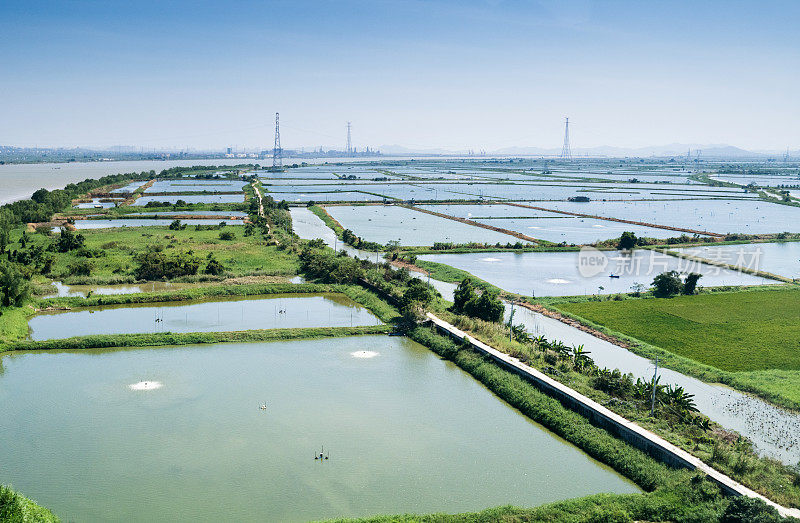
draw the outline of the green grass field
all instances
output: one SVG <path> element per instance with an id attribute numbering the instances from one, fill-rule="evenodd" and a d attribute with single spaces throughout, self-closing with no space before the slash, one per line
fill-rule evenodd
<path id="1" fill-rule="evenodd" d="M 90 249 L 100 249 L 105 252 L 105 256 L 88 259 L 93 266 L 90 276 L 93 281 L 132 279 L 132 271 L 137 265 L 133 258 L 135 254 L 142 251 L 149 245 L 162 245 L 166 252 L 192 251 L 202 259 L 201 270 L 205 263 L 206 256 L 211 252 L 231 276 L 241 276 L 254 274 L 267 275 L 295 275 L 300 267 L 295 255 L 269 245 L 260 234 L 244 235 L 244 225 L 228 225 L 223 230 L 233 232 L 236 237 L 232 240 L 219 240 L 220 230 L 196 230 L 194 226 L 188 226 L 183 230 L 171 230 L 165 226 L 157 226 L 86 230 L 76 231 L 86 237 L 85 246 Z M 52 277 L 69 283 L 72 279 L 70 265 L 88 260 L 71 253 L 54 253 L 57 257 L 52 269 Z M 57 236 L 47 237 L 40 234 L 30 234 L 28 238 L 44 247 L 53 242 Z M 11 238 L 18 242 L 18 232 Z"/>
<path id="2" fill-rule="evenodd" d="M 562 303 L 555 305 L 560 309 L 626 335 L 633 337 L 671 352 L 726 371 L 737 372 L 776 370 L 789 371 L 800 371 L 800 289 L 784 288 L 768 291 L 737 292 L 675 297 L 670 299 L 635 299 L 620 301 Z"/>

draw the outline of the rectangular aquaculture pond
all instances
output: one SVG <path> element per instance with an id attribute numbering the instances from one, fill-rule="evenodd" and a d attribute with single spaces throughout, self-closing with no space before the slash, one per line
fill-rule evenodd
<path id="1" fill-rule="evenodd" d="M 461 269 L 502 289 L 528 296 L 564 296 L 621 293 L 631 292 L 636 284 L 641 284 L 643 289 L 648 289 L 656 276 L 662 272 L 674 270 L 684 274 L 694 271 L 703 275 L 698 282 L 698 286 L 749 285 L 778 284 L 777 281 L 646 250 L 635 250 L 632 255 L 617 251 L 596 251 L 600 255 L 590 264 L 586 262 L 581 269 L 582 256 L 579 252 L 478 253 L 421 255 L 417 259 L 445 264 Z"/>
<path id="2" fill-rule="evenodd" d="M 521 241 L 514 236 L 397 206 L 334 206 L 326 207 L 327 212 L 344 227 L 350 229 L 357 235 L 366 240 L 385 244 L 390 241 L 398 241 L 402 245 L 422 246 L 432 245 L 436 242 L 466 243 L 475 242 L 494 244 L 498 242 L 503 244 Z"/>
<path id="3" fill-rule="evenodd" d="M 130 333 L 235 331 L 279 328 L 367 326 L 380 324 L 380 320 L 367 309 L 342 294 L 307 295 L 294 294 L 194 302 L 174 302 L 88 307 L 67 311 L 41 312 L 29 320 L 30 336 L 31 340 L 48 340 L 95 334 L 126 334 Z"/>
<path id="4" fill-rule="evenodd" d="M 133 204 L 136 206 L 144 206 L 151 202 L 165 202 L 173 204 L 179 201 L 187 203 L 243 203 L 245 198 L 243 193 L 241 194 L 192 194 L 180 195 L 158 196 L 144 196 L 137 199 Z"/>
<path id="5" fill-rule="evenodd" d="M 197 192 L 228 192 L 241 191 L 246 183 L 245 181 L 231 180 L 161 180 L 154 183 L 143 193 L 165 193 L 169 192 L 174 193 Z"/>
<path id="6" fill-rule="evenodd" d="M 732 233 L 763 234 L 767 233 L 800 232 L 800 208 L 759 201 L 713 199 L 708 200 L 644 201 L 618 202 L 614 201 L 594 201 L 582 203 L 570 202 L 547 202 L 540 205 L 546 208 L 635 221 L 723 234 Z"/>
<path id="7" fill-rule="evenodd" d="M 175 219 L 141 218 L 120 218 L 118 219 L 97 219 L 75 220 L 74 225 L 76 229 L 94 229 L 111 228 L 128 227 L 169 226 Z M 202 225 L 215 226 L 223 222 L 229 225 L 242 225 L 244 220 L 228 219 L 180 219 L 182 225 Z"/>
<path id="8" fill-rule="evenodd" d="M 794 279 L 800 278 L 800 242 L 764 242 L 733 245 L 693 247 L 689 248 L 676 248 L 675 251 L 696 257 L 735 266 L 768 272 L 777 275 Z"/>
<path id="9" fill-rule="evenodd" d="M 49 508 L 66 521 L 301 521 L 380 514 L 472 511 L 499 505 L 529 506 L 603 492 L 636 494 L 638 487 L 520 414 L 460 369 L 404 337 L 368 336 L 346 338 L 175 347 L 10 353 L 0 357 L 0 427 L 3 480 Z"/>

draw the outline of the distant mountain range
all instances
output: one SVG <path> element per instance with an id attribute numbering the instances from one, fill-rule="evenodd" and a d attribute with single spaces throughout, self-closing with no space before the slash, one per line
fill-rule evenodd
<path id="1" fill-rule="evenodd" d="M 693 158 L 699 154 L 701 158 L 725 158 L 766 157 L 783 158 L 785 152 L 773 151 L 751 151 L 725 144 L 695 144 L 673 143 L 667 145 L 636 148 L 629 148 L 606 146 L 601 146 L 589 148 L 572 148 L 572 154 L 576 156 L 611 157 L 624 157 L 628 156 L 639 157 L 661 157 L 684 156 L 690 151 Z M 422 148 L 410 148 L 398 145 L 384 145 L 379 148 L 384 155 L 464 155 L 470 152 L 466 150 L 435 148 L 426 149 Z M 560 148 L 522 147 L 508 147 L 486 152 L 485 155 L 520 156 L 557 156 L 562 152 Z M 789 151 L 790 157 L 797 158 L 800 154 L 800 150 Z"/>

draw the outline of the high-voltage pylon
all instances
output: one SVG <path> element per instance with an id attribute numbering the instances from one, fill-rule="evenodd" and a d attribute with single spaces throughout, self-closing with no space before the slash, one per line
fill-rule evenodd
<path id="1" fill-rule="evenodd" d="M 280 143 L 279 115 L 280 113 L 276 112 L 275 117 L 275 133 L 273 153 L 273 169 L 282 169 L 282 151 Z"/>
<path id="2" fill-rule="evenodd" d="M 349 120 L 347 123 L 347 133 L 346 150 L 347 156 L 352 155 L 353 151 L 352 147 L 351 134 L 351 123 Z"/>
<path id="3" fill-rule="evenodd" d="M 562 150 L 560 155 L 560 159 L 571 160 L 572 158 L 569 140 L 569 122 L 568 117 L 565 120 L 565 132 L 563 145 Z"/>

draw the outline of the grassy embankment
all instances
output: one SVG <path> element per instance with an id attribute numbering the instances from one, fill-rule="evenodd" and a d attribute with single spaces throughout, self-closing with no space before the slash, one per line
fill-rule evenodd
<path id="1" fill-rule="evenodd" d="M 488 282 L 477 277 L 466 271 L 445 264 L 421 260 L 416 260 L 414 265 L 428 272 L 432 278 L 440 281 L 452 283 L 460 283 L 463 279 L 468 278 L 472 280 L 475 285 L 483 289 L 497 292 L 501 294 L 507 294 L 499 288 Z"/>
<path id="2" fill-rule="evenodd" d="M 230 332 L 160 333 L 105 335 L 92 335 L 61 339 L 38 341 L 21 340 L 8 345 L 9 350 L 67 350 L 130 347 L 165 346 L 208 344 L 235 342 L 283 341 L 301 339 L 324 338 L 377 334 L 385 334 L 393 328 L 387 325 L 376 326 L 273 329 L 266 329 Z"/>
<path id="3" fill-rule="evenodd" d="M 629 342 L 633 351 L 649 357 L 659 355 L 667 366 L 709 381 L 717 381 L 758 394 L 780 405 L 800 409 L 800 289 L 783 287 L 776 289 L 712 293 L 667 299 L 628 299 L 620 301 L 593 301 L 553 303 L 551 307 L 583 320 L 590 326 L 598 326 L 609 333 Z"/>
<path id="4" fill-rule="evenodd" d="M 339 222 L 332 218 L 328 212 L 323 208 L 317 205 L 313 205 L 308 207 L 308 209 L 321 219 L 331 229 L 332 229 L 339 239 L 341 239 L 344 229 Z"/>

